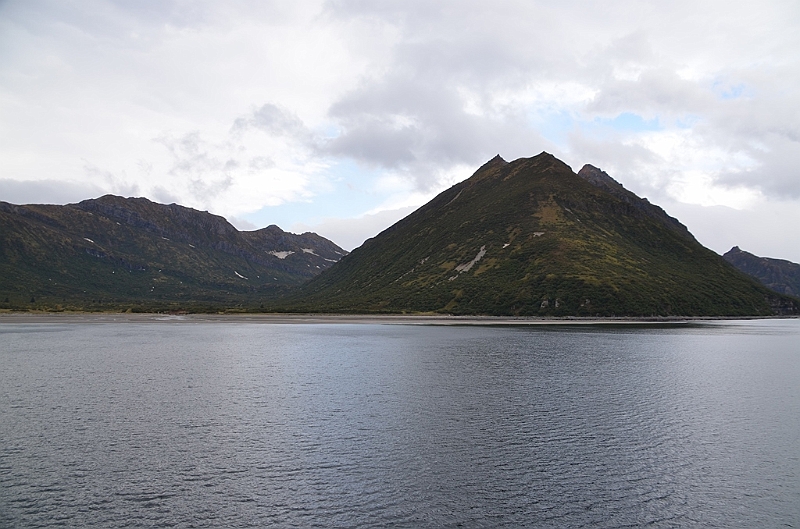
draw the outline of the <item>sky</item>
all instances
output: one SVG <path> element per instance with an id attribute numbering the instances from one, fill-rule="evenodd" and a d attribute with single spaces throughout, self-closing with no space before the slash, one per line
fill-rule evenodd
<path id="1" fill-rule="evenodd" d="M 548 151 L 578 171 L 587 162 L 602 169 L 631 190 L 679 218 L 702 243 L 721 254 L 735 245 L 758 255 L 800 261 L 800 4 L 795 0 L 613 1 L 335 0 L 255 1 L 115 0 L 0 0 L 0 200 L 15 203 L 69 203 L 110 193 L 178 204 L 223 215 L 241 230 L 275 225 L 292 232 L 314 231 L 351 250 L 473 172 L 497 153 L 508 161 Z"/>

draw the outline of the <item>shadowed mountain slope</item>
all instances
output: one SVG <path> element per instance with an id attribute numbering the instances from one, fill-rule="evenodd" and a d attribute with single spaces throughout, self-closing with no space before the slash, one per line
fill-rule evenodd
<path id="1" fill-rule="evenodd" d="M 274 226 L 251 232 L 240 232 L 222 217 L 173 204 L 163 205 L 141 198 L 129 198 L 108 195 L 65 206 L 47 205 L 14 205 L 0 201 L 0 305 L 26 308 L 61 305 L 78 308 L 99 308 L 134 302 L 146 308 L 165 303 L 235 305 L 242 303 L 251 304 L 308 280 L 340 259 L 346 252 L 330 241 L 313 233 L 294 235 Z"/>
<path id="2" fill-rule="evenodd" d="M 741 271 L 753 277 L 772 290 L 779 293 L 796 297 L 800 297 L 800 264 L 785 260 L 761 257 L 741 250 L 737 245 L 724 254 L 723 258 Z"/>
<path id="3" fill-rule="evenodd" d="M 508 163 L 498 156 L 486 163 L 470 178 L 441 193 L 424 206 L 359 247 L 326 272 L 310 281 L 282 308 L 290 310 L 318 310 L 348 312 L 434 312 L 460 314 L 575 316 L 761 315 L 797 312 L 797 302 L 773 293 L 728 264 L 720 256 L 700 245 L 683 225 L 660 209 L 630 192 L 598 169 L 588 165 L 577 174 L 551 154 L 546 153 Z"/>

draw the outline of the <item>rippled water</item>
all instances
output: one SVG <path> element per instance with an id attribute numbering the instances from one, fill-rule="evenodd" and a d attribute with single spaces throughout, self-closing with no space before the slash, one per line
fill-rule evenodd
<path id="1" fill-rule="evenodd" d="M 451 526 L 621 527 L 630 526 L 800 527 L 800 320 L 721 322 L 662 327 L 452 327 L 397 325 L 285 325 L 246 323 L 186 322 L 31 324 L 0 324 L 0 526 L 312 527 Z"/>

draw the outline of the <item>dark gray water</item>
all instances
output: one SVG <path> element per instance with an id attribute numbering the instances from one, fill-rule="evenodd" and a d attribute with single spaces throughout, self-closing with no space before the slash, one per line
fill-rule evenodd
<path id="1" fill-rule="evenodd" d="M 437 526 L 492 527 L 624 527 L 629 526 L 800 527 L 800 319 L 711 323 L 660 328 L 604 327 L 550 327 L 520 328 L 164 322 L 101 324 L 0 324 L 0 526 L 199 527 L 414 527 Z"/>

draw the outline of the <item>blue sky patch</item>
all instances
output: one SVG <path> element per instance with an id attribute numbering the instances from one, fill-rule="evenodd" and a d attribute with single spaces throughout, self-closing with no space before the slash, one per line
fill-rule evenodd
<path id="1" fill-rule="evenodd" d="M 567 140 L 569 132 L 575 128 L 576 121 L 570 113 L 565 111 L 557 111 L 536 116 L 531 122 L 532 126 L 546 139 L 563 148 L 567 148 Z"/>
<path id="2" fill-rule="evenodd" d="M 605 128 L 610 128 L 616 131 L 623 132 L 638 132 L 659 130 L 663 129 L 657 117 L 647 120 L 637 114 L 625 112 L 613 118 L 595 118 L 594 123 L 600 127 Z"/>
<path id="3" fill-rule="evenodd" d="M 747 86 L 743 83 L 731 85 L 721 81 L 717 81 L 712 84 L 712 89 L 719 99 L 728 100 L 737 99 L 748 96 L 749 92 Z"/>
<path id="4" fill-rule="evenodd" d="M 377 176 L 376 172 L 364 169 L 352 161 L 344 161 L 333 166 L 324 172 L 329 176 L 330 187 L 320 191 L 308 199 L 286 202 L 277 206 L 266 206 L 257 211 L 239 216 L 244 220 L 254 224 L 260 228 L 274 223 L 284 229 L 296 223 L 312 224 L 326 218 L 349 218 L 357 214 L 372 209 L 391 193 L 375 192 L 374 183 Z"/>

